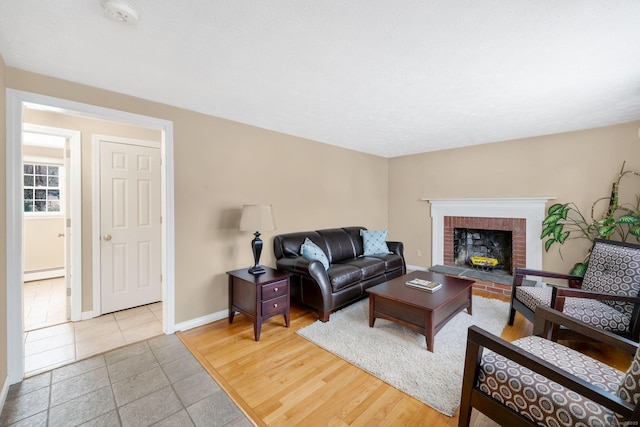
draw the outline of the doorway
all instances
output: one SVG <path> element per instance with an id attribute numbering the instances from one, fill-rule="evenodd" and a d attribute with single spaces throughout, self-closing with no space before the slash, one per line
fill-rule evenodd
<path id="1" fill-rule="evenodd" d="M 173 131 L 171 122 L 164 120 L 31 93 L 7 89 L 7 246 L 12 249 L 7 251 L 7 303 L 8 335 L 7 339 L 8 383 L 13 384 L 22 380 L 25 373 L 22 311 L 23 255 L 23 203 L 22 182 L 23 178 L 21 132 L 25 108 L 30 108 L 62 112 L 77 116 L 95 118 L 161 130 L 162 138 L 160 150 L 162 158 L 161 173 L 161 201 L 160 206 L 163 220 L 161 227 L 161 268 L 163 280 L 162 285 L 162 328 L 164 333 L 173 333 L 175 329 L 174 308 L 174 251 L 173 190 Z M 91 299 L 84 298 L 77 306 L 72 305 L 74 310 L 80 310 L 80 318 L 93 318 L 97 307 L 92 307 Z"/>
<path id="2" fill-rule="evenodd" d="M 81 317 L 81 261 L 80 246 L 81 222 L 80 193 L 81 143 L 80 132 L 74 130 L 24 123 L 22 136 L 23 194 L 23 224 L 24 281 L 23 294 L 24 332 L 63 323 L 69 320 L 78 321 Z"/>

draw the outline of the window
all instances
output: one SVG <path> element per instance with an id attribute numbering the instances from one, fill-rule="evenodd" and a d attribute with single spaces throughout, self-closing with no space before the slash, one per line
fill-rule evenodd
<path id="1" fill-rule="evenodd" d="M 61 185 L 60 180 L 62 167 L 58 165 L 33 163 L 24 163 L 24 212 L 61 213 Z"/>

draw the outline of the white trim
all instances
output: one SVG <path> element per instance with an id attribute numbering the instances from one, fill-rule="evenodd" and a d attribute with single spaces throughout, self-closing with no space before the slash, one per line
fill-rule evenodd
<path id="1" fill-rule="evenodd" d="M 22 381 L 24 374 L 23 309 L 22 293 L 23 273 L 24 269 L 22 231 L 23 211 L 21 190 L 22 186 L 22 146 L 21 142 L 23 109 L 23 100 L 11 89 L 6 90 L 6 107 L 7 111 L 6 134 L 6 245 L 7 267 L 6 271 L 7 301 L 7 380 L 10 385 Z"/>
<path id="2" fill-rule="evenodd" d="M 428 268 L 421 266 L 410 265 L 406 265 L 407 272 L 408 271 L 428 271 Z"/>
<path id="3" fill-rule="evenodd" d="M 21 137 L 24 106 L 39 107 L 48 106 L 57 111 L 67 111 L 76 113 L 85 117 L 103 118 L 135 125 L 155 128 L 163 130 L 162 167 L 163 183 L 162 194 L 164 201 L 163 225 L 162 229 L 164 250 L 163 267 L 163 331 L 168 334 L 175 332 L 175 295 L 174 222 L 173 123 L 167 120 L 56 98 L 34 93 L 7 88 L 6 93 L 6 201 L 7 269 L 6 274 L 7 288 L 7 368 L 9 385 L 21 381 L 24 375 L 24 355 L 22 301 L 23 257 L 22 250 L 22 185 L 22 150 Z"/>
<path id="4" fill-rule="evenodd" d="M 183 331 L 197 327 L 216 321 L 226 318 L 228 318 L 229 310 L 224 310 L 213 313 L 193 319 L 176 324 L 175 327 L 176 331 Z"/>
<path id="5" fill-rule="evenodd" d="M 6 401 L 7 395 L 8 397 L 8 392 L 10 384 L 8 377 L 5 377 L 3 382 L 2 389 L 0 389 L 0 408 L 4 408 L 4 405 Z"/>
<path id="6" fill-rule="evenodd" d="M 84 314 L 92 313 L 92 317 L 98 317 L 101 313 L 101 294 L 100 282 L 101 273 L 100 258 L 101 250 L 100 245 L 101 243 L 100 238 L 101 234 L 99 218 L 97 221 L 96 216 L 101 209 L 100 198 L 96 198 L 95 195 L 100 193 L 100 180 L 95 178 L 95 171 L 100 170 L 100 156 L 95 154 L 98 147 L 95 139 L 92 139 L 92 170 L 92 237 L 92 311 L 88 312 L 83 312 L 83 320 L 87 320 Z"/>
<path id="7" fill-rule="evenodd" d="M 432 265 L 442 265 L 444 258 L 444 216 L 450 216 L 496 218 L 524 218 L 526 222 L 526 268 L 537 269 L 542 269 L 542 243 L 540 236 L 542 229 L 542 222 L 545 216 L 545 209 L 547 201 L 555 197 L 542 197 L 538 198 L 490 198 L 482 199 L 476 198 L 454 199 L 421 199 L 429 202 L 431 206 L 432 230 Z"/>
<path id="8" fill-rule="evenodd" d="M 24 282 L 34 281 L 54 278 L 65 277 L 65 268 L 54 268 L 50 269 L 24 272 L 23 279 Z"/>
<path id="9" fill-rule="evenodd" d="M 99 316 L 98 312 L 92 311 L 85 311 L 87 312 L 82 312 L 81 317 L 81 319 L 82 321 L 91 319 Z"/>

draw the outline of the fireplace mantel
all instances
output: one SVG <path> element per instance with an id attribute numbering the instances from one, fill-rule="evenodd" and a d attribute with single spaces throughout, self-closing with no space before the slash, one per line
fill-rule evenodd
<path id="1" fill-rule="evenodd" d="M 542 230 L 542 223 L 545 217 L 545 209 L 547 201 L 556 197 L 541 197 L 537 198 L 482 198 L 440 199 L 421 199 L 429 202 L 431 206 L 432 228 L 432 265 L 442 265 L 444 257 L 444 216 L 467 217 L 500 218 L 522 218 L 526 220 L 526 267 L 532 269 L 542 269 L 542 241 L 540 237 Z"/>

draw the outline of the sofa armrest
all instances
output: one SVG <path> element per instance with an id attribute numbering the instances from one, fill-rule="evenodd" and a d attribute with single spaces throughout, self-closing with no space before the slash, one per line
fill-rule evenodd
<path id="1" fill-rule="evenodd" d="M 391 241 L 387 241 L 387 246 L 391 252 L 392 252 L 404 258 L 403 254 L 404 250 L 403 242 Z"/>
<path id="2" fill-rule="evenodd" d="M 328 275 L 322 263 L 317 260 L 309 260 L 301 256 L 291 257 L 282 258 L 276 261 L 277 268 L 283 270 L 296 274 L 312 278 L 319 284 L 321 289 L 325 290 L 330 293 L 331 289 Z"/>

